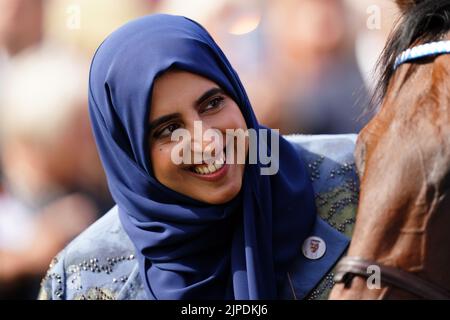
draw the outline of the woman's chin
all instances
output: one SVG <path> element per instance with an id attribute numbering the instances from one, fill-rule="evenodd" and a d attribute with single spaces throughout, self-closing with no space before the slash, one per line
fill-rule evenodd
<path id="1" fill-rule="evenodd" d="M 202 181 L 202 179 L 195 180 L 195 187 L 193 184 L 187 191 L 191 197 L 199 201 L 213 205 L 219 205 L 224 204 L 230 201 L 238 195 L 242 187 L 243 169 L 235 166 L 229 166 L 230 169 L 226 175 L 218 181 Z"/>
<path id="2" fill-rule="evenodd" d="M 241 188 L 237 189 L 233 188 L 235 189 L 228 191 L 217 192 L 217 195 L 215 195 L 211 194 L 206 197 L 205 197 L 201 200 L 200 201 L 213 205 L 219 205 L 224 204 L 230 201 L 237 196 Z"/>
<path id="3" fill-rule="evenodd" d="M 237 182 L 215 187 L 211 185 L 209 188 L 205 188 L 200 192 L 192 197 L 202 202 L 207 203 L 213 205 L 219 205 L 224 204 L 230 201 L 238 195 L 240 191 L 242 183 Z"/>

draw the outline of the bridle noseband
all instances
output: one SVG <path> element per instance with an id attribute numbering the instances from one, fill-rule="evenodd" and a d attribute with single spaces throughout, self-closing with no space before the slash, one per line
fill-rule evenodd
<path id="1" fill-rule="evenodd" d="M 334 279 L 335 283 L 343 283 L 348 285 L 355 276 L 359 276 L 364 278 L 368 278 L 373 275 L 369 271 L 368 267 L 375 266 L 379 267 L 381 280 L 384 284 L 389 285 L 413 294 L 418 297 L 429 299 L 450 299 L 450 292 L 436 285 L 413 274 L 394 267 L 386 266 L 373 261 L 366 260 L 359 257 L 352 257 L 348 256 L 343 258 L 338 264 L 336 273 Z M 412 62 L 424 58 L 433 57 L 444 54 L 450 54 L 450 41 L 440 41 L 425 44 L 413 47 L 401 53 L 397 58 L 394 65 L 394 71 L 403 63 Z"/>

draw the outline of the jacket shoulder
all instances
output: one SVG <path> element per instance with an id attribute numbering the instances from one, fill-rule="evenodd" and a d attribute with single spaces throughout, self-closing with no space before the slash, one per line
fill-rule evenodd
<path id="1" fill-rule="evenodd" d="M 138 266 L 133 245 L 123 229 L 119 219 L 117 207 L 114 207 L 71 242 L 52 261 L 48 271 L 41 284 L 41 288 L 38 299 L 49 299 L 53 300 L 72 299 L 137 299 L 143 294 L 143 290 L 138 272 Z"/>
<path id="2" fill-rule="evenodd" d="M 353 153 L 357 136 L 356 134 L 341 134 L 339 135 L 291 135 L 286 137 L 298 150 L 306 163 L 312 183 L 315 195 L 315 199 L 318 215 L 330 225 L 350 238 L 352 234 L 359 194 L 359 181 L 355 165 Z"/>
<path id="3" fill-rule="evenodd" d="M 343 135 L 293 135 L 284 137 L 297 148 L 307 167 L 314 191 L 317 213 L 320 218 L 318 225 L 326 229 L 328 224 L 328 233 L 332 233 L 331 229 L 337 231 L 348 239 L 351 238 L 356 217 L 359 194 L 359 182 L 353 155 L 357 134 L 347 134 Z M 333 280 L 335 264 L 340 259 L 338 254 L 335 259 L 331 259 L 328 267 L 328 271 L 323 274 L 321 280 L 317 282 L 312 290 L 304 290 L 304 258 L 300 252 L 298 260 L 288 274 L 290 277 L 284 287 L 284 298 L 326 299 L 334 284 Z M 340 238 L 335 233 L 333 242 Z M 335 242 L 329 244 L 336 246 Z"/>

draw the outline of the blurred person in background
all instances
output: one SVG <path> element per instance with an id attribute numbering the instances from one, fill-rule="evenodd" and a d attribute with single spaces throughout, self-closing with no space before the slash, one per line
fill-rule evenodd
<path id="1" fill-rule="evenodd" d="M 9 57 L 14 56 L 18 54 L 26 49 L 39 44 L 42 39 L 43 35 L 44 7 L 44 0 L 0 0 L 0 57 L 3 61 Z"/>
<path id="2" fill-rule="evenodd" d="M 275 105 L 263 116 L 270 117 L 275 113 L 279 113 L 281 131 L 285 133 L 302 133 L 317 134 L 358 132 L 369 119 L 357 119 L 367 101 L 368 94 L 355 58 L 354 49 L 354 36 L 349 24 L 349 12 L 344 2 L 340 0 L 292 0 L 280 1 L 268 0 L 267 5 L 267 17 L 265 27 L 269 43 L 267 81 L 266 87 L 275 86 L 278 98 Z"/>
<path id="3" fill-rule="evenodd" d="M 111 200 L 87 122 L 87 71 L 81 56 L 76 57 L 60 48 L 68 48 L 80 55 L 90 57 L 101 40 L 105 35 L 132 18 L 151 12 L 161 2 L 154 0 L 116 0 L 112 6 L 110 0 L 0 0 L 0 95 L 3 99 L 0 105 L 0 139 L 0 170 L 3 174 L 0 184 L 0 298 L 36 298 L 38 283 L 51 258 L 64 244 L 88 225 L 111 206 Z"/>
<path id="4" fill-rule="evenodd" d="M 36 298 L 40 281 L 52 257 L 69 241 L 97 218 L 98 214 L 110 206 L 103 175 L 88 124 L 87 103 L 87 74 L 88 66 L 83 59 L 53 45 L 43 45 L 35 50 L 29 50 L 14 59 L 10 63 L 0 98 L 0 150 L 5 190 L 0 197 L 0 298 Z"/>
<path id="5" fill-rule="evenodd" d="M 31 49 L 40 45 L 44 37 L 44 33 L 45 0 L 39 0 L 32 1 L 24 0 L 0 0 L 0 94 L 3 86 L 4 78 L 4 74 L 7 70 L 12 59 L 31 48 Z"/>
<path id="6" fill-rule="evenodd" d="M 43 36 L 44 6 L 43 0 L 27 1 L 29 0 L 0 0 L 0 94 L 3 88 L 4 76 L 11 59 L 27 49 L 38 45 L 41 41 Z M 0 196 L 3 192 L 3 178 L 1 164 L 0 162 Z"/>

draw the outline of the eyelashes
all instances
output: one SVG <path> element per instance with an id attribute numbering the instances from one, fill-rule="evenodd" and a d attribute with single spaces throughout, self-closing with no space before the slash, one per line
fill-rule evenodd
<path id="1" fill-rule="evenodd" d="M 220 110 L 225 104 L 225 97 L 221 95 L 216 95 L 218 96 L 213 97 L 198 107 L 198 112 L 201 114 L 205 114 L 214 113 Z M 183 126 L 183 122 L 179 119 L 161 125 L 159 128 L 155 128 L 152 137 L 156 139 L 162 139 L 170 136 L 174 131 Z"/>
<path id="2" fill-rule="evenodd" d="M 155 130 L 155 132 L 153 135 L 154 138 L 161 138 L 169 136 L 172 133 L 177 129 L 181 127 L 181 125 L 177 123 L 171 123 L 164 126 L 164 127 L 158 130 Z"/>
<path id="3" fill-rule="evenodd" d="M 202 111 L 205 112 L 214 109 L 219 108 L 224 103 L 225 99 L 223 96 L 217 96 L 208 101 Z"/>

